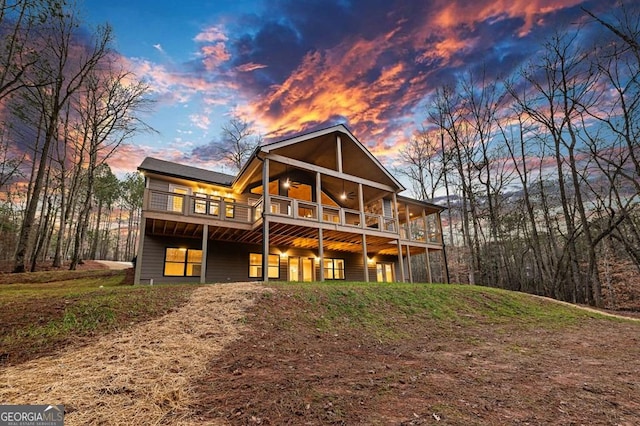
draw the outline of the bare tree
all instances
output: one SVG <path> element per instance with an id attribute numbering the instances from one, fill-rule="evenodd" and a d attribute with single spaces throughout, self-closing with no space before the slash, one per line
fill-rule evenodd
<path id="1" fill-rule="evenodd" d="M 400 150 L 399 157 L 403 163 L 403 167 L 397 169 L 397 172 L 407 177 L 413 186 L 413 191 L 416 198 L 422 200 L 429 200 L 434 198 L 436 190 L 440 187 L 444 172 L 443 162 L 441 156 L 442 152 L 440 149 L 439 142 L 435 139 L 433 133 L 423 128 L 419 133 L 408 142 L 405 147 Z"/>
<path id="2" fill-rule="evenodd" d="M 38 62 L 39 56 L 33 45 L 33 40 L 38 23 L 50 18 L 53 1 L 49 0 L 16 0 L 12 1 L 0 0 L 0 27 L 2 31 L 0 37 L 0 100 L 27 86 L 33 85 L 35 83 L 23 77 Z M 64 1 L 59 1 L 58 4 L 64 4 Z"/>
<path id="3" fill-rule="evenodd" d="M 232 167 L 237 171 L 241 170 L 244 164 L 255 149 L 258 146 L 262 143 L 262 137 L 256 134 L 249 122 L 239 117 L 235 116 L 222 126 L 220 139 L 213 143 L 214 153 L 214 157 Z"/>
<path id="4" fill-rule="evenodd" d="M 136 133 L 148 128 L 137 116 L 141 109 L 146 108 L 148 102 L 144 97 L 148 89 L 145 84 L 135 81 L 128 72 L 111 68 L 112 63 L 107 55 L 104 59 L 108 69 L 95 69 L 86 78 L 83 94 L 75 108 L 79 119 L 77 132 L 81 135 L 81 162 L 85 163 L 84 155 L 85 151 L 87 155 L 85 198 L 81 201 L 75 236 L 70 269 L 75 269 L 81 260 L 81 252 L 88 226 L 94 191 L 95 173 L 122 143 Z"/>
<path id="5" fill-rule="evenodd" d="M 57 3 L 50 4 L 51 26 L 41 44 L 43 55 L 37 65 L 37 69 L 34 74 L 36 81 L 54 81 L 50 84 L 29 87 L 28 96 L 29 100 L 40 107 L 40 112 L 44 126 L 44 133 L 39 162 L 31 196 L 27 201 L 26 211 L 18 241 L 14 264 L 14 272 L 25 272 L 25 260 L 28 254 L 30 240 L 34 229 L 33 226 L 42 189 L 51 145 L 56 141 L 60 116 L 64 106 L 81 87 L 89 74 L 106 55 L 112 36 L 110 27 L 105 27 L 97 32 L 94 45 L 79 49 L 74 38 L 79 23 L 75 16 L 75 12 Z"/>

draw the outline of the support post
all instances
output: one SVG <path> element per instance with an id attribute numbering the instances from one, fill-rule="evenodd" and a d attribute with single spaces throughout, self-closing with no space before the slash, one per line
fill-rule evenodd
<path id="1" fill-rule="evenodd" d="M 410 248 L 408 244 L 407 247 L 407 266 L 409 278 L 409 282 L 412 283 L 414 282 L 413 279 L 412 271 L 411 258 Z"/>
<path id="2" fill-rule="evenodd" d="M 364 280 L 365 282 L 369 282 L 368 258 L 367 253 L 367 243 L 366 234 L 363 233 L 362 236 L 363 257 L 364 269 Z"/>
<path id="3" fill-rule="evenodd" d="M 202 258 L 201 265 L 200 284 L 204 284 L 206 281 L 207 261 L 208 251 L 208 224 L 203 224 L 202 241 Z"/>
<path id="4" fill-rule="evenodd" d="M 146 233 L 146 219 L 145 214 L 146 213 L 142 212 L 140 222 L 141 223 L 139 236 L 137 254 L 136 252 L 135 259 L 136 259 L 134 267 L 135 267 L 134 276 L 134 285 L 138 285 L 140 284 L 143 255 L 144 242 Z"/>
<path id="5" fill-rule="evenodd" d="M 264 282 L 268 282 L 269 250 L 269 221 L 270 205 L 269 182 L 269 159 L 265 158 L 263 162 L 262 184 L 263 190 L 263 233 L 262 256 L 262 277 Z"/>
<path id="6" fill-rule="evenodd" d="M 319 268 L 319 281 L 322 282 L 325 280 L 324 273 L 324 260 L 323 237 L 323 229 L 320 227 L 318 230 L 318 244 Z"/>
<path id="7" fill-rule="evenodd" d="M 364 212 L 364 204 L 363 191 L 363 187 L 362 183 L 358 183 L 358 195 L 359 207 L 360 223 L 360 227 L 364 229 L 366 228 L 366 220 Z"/>
<path id="8" fill-rule="evenodd" d="M 403 259 L 403 255 L 402 251 L 403 251 L 402 245 L 400 239 L 397 240 L 398 255 L 399 269 L 400 267 L 401 282 L 405 282 L 405 272 Z"/>
<path id="9" fill-rule="evenodd" d="M 316 202 L 318 207 L 317 212 L 318 210 L 318 221 L 321 222 L 323 221 L 322 202 L 322 193 L 321 180 L 321 176 L 320 172 L 316 172 L 316 189 L 315 187 L 316 195 Z"/>
<path id="10" fill-rule="evenodd" d="M 426 264 L 428 280 L 429 283 L 433 283 L 432 274 L 430 263 L 429 249 L 428 247 L 424 250 L 426 250 Z"/>

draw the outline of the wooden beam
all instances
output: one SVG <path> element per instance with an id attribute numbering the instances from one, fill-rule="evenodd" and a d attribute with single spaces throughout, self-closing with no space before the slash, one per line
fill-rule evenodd
<path id="1" fill-rule="evenodd" d="M 391 186 L 352 175 L 345 174 L 340 172 L 313 164 L 293 159 L 276 154 L 270 153 L 266 155 L 266 159 L 270 159 L 278 162 L 284 164 L 310 171 L 322 173 L 323 175 L 330 176 L 340 179 L 347 179 L 356 183 L 361 183 L 368 186 L 386 191 L 396 193 L 394 192 L 398 189 Z"/>
<path id="2" fill-rule="evenodd" d="M 337 134 L 336 137 L 336 158 L 337 170 L 339 173 L 343 173 L 342 152 L 342 142 L 339 134 Z"/>

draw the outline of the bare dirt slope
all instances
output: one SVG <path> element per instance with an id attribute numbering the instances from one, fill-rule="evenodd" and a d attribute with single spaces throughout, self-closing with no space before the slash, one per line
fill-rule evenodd
<path id="1" fill-rule="evenodd" d="M 406 314 L 381 302 L 369 306 L 366 311 L 375 315 L 367 318 L 355 303 L 343 309 L 331 299 L 321 294 L 302 294 L 293 289 L 279 288 L 275 295 L 270 294 L 252 308 L 244 337 L 235 341 L 209 365 L 199 384 L 199 417 L 204 422 L 225 419 L 232 424 L 307 425 L 422 425 L 426 424 L 475 425 L 640 425 L 640 324 L 631 321 L 598 318 L 587 312 L 571 314 L 572 319 L 565 319 L 563 311 L 539 324 L 525 312 L 508 317 L 492 314 L 493 307 L 501 308 L 488 298 L 485 311 L 468 311 L 452 321 L 418 313 Z M 556 305 L 534 300 L 532 309 L 540 309 L 541 318 Z M 384 322 L 384 333 L 378 333 L 366 325 L 373 320 Z M 329 317 L 333 318 L 330 327 L 323 327 Z"/>
<path id="2" fill-rule="evenodd" d="M 640 425 L 640 323 L 599 317 L 591 312 L 574 312 L 548 301 L 483 290 L 468 291 L 424 286 L 401 288 L 403 295 L 378 285 L 374 300 L 363 297 L 371 286 L 343 288 L 338 284 L 313 287 L 275 285 L 275 291 L 259 284 L 208 285 L 195 290 L 188 304 L 162 317 L 107 336 L 83 347 L 71 346 L 55 355 L 0 368 L 0 403 L 59 403 L 67 406 L 66 424 L 303 425 L 542 425 Z"/>
<path id="3" fill-rule="evenodd" d="M 193 380 L 204 373 L 208 362 L 228 344 L 239 337 L 244 328 L 241 321 L 247 308 L 253 304 L 256 294 L 265 290 L 254 284 L 203 286 L 195 290 L 189 303 L 175 311 L 160 318 L 102 338 L 94 343 L 83 347 L 71 347 L 57 356 L 41 358 L 18 365 L 0 369 L 0 402 L 15 404 L 64 404 L 67 412 L 64 424 L 73 425 L 98 424 L 189 424 L 193 418 L 191 408 L 194 404 Z"/>

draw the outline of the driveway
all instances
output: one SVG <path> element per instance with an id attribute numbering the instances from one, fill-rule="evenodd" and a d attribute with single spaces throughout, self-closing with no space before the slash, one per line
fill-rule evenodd
<path id="1" fill-rule="evenodd" d="M 113 261 L 103 260 L 96 260 L 95 262 L 101 263 L 102 264 L 113 270 L 122 270 L 132 268 L 133 266 L 132 262 Z"/>

